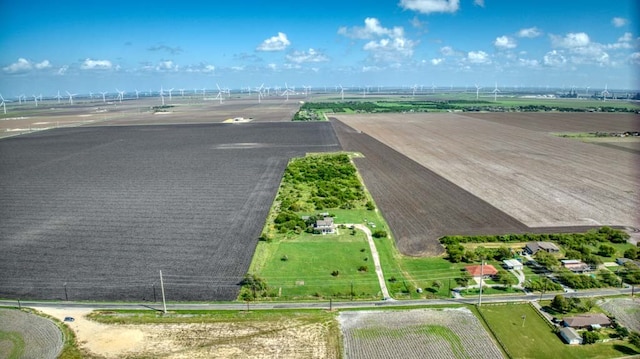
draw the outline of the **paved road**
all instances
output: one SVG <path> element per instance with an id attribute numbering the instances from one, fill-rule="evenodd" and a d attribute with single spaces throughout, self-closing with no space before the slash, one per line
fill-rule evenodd
<path id="1" fill-rule="evenodd" d="M 405 306 L 441 305 L 454 304 L 477 304 L 479 298 L 452 298 L 448 299 L 393 300 L 373 301 L 354 301 L 334 302 L 330 301 L 316 302 L 259 302 L 250 304 L 251 309 L 259 310 L 280 309 L 328 309 L 367 308 Z M 20 305 L 24 307 L 80 308 L 87 309 L 143 309 L 162 310 L 162 303 L 140 302 L 79 302 L 57 301 L 20 301 Z M 246 303 L 234 302 L 232 303 L 167 303 L 167 310 L 244 310 L 248 307 Z M 551 300 L 557 293 L 545 294 L 541 296 L 539 292 L 526 295 L 483 296 L 482 303 L 528 302 L 541 299 Z M 563 293 L 567 297 L 595 297 L 625 295 L 631 294 L 631 288 L 623 289 L 604 289 L 579 291 L 572 293 Z M 0 307 L 17 307 L 19 304 L 17 300 L 0 300 Z"/>

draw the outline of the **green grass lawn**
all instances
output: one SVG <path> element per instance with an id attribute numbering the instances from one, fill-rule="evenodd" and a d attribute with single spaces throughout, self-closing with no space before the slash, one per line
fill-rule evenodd
<path id="1" fill-rule="evenodd" d="M 571 346 L 564 343 L 529 304 L 509 304 L 505 305 L 483 305 L 480 309 L 492 331 L 513 358 L 574 358 L 578 359 L 587 358 L 612 358 L 640 354 L 635 348 L 626 342 L 617 340 L 604 343 L 598 343 L 591 345 L 575 345 Z M 523 326 L 523 315 L 525 317 Z"/>
<path id="2" fill-rule="evenodd" d="M 303 234 L 294 239 L 278 240 L 270 243 L 260 242 L 257 252 L 263 251 L 268 260 L 263 261 L 262 266 L 258 268 L 252 266 L 251 270 L 263 277 L 271 289 L 270 293 L 279 299 L 330 298 L 351 298 L 351 287 L 355 298 L 377 299 L 381 298 L 380 288 L 369 246 L 364 233 L 357 230 L 355 235 L 351 235 L 349 230 L 341 230 L 339 235 L 317 235 Z M 359 271 L 360 266 L 368 266 L 368 271 Z M 336 277 L 331 274 L 335 271 L 339 272 Z M 282 260 L 286 256 L 287 260 Z"/>

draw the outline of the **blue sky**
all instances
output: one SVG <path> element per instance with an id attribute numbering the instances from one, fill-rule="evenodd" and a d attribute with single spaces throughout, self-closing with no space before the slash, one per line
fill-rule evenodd
<path id="1" fill-rule="evenodd" d="M 232 1 L 36 1 L 4 1 L 0 2 L 0 92 L 7 97 L 28 94 L 54 95 L 58 90 L 79 93 L 122 90 L 128 91 L 167 88 L 215 88 L 216 84 L 234 89 L 250 86 L 315 86 L 412 86 L 439 87 L 479 85 L 561 87 L 632 89 L 639 89 L 640 48 L 638 8 L 634 0 L 600 1 L 452 0 Z"/>

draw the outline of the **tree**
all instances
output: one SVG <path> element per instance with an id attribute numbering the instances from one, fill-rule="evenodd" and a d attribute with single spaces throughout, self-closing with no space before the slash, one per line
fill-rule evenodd
<path id="1" fill-rule="evenodd" d="M 598 249 L 598 253 L 600 256 L 607 257 L 612 257 L 615 255 L 616 251 L 616 250 L 613 246 L 605 244 L 601 244 Z"/>
<path id="2" fill-rule="evenodd" d="M 636 332 L 631 332 L 628 337 L 630 343 L 638 348 L 640 348 L 640 333 Z"/>
<path id="3" fill-rule="evenodd" d="M 471 275 L 466 271 L 463 271 L 460 277 L 459 277 L 455 279 L 457 284 L 462 287 L 466 287 L 471 279 L 472 279 Z"/>
<path id="4" fill-rule="evenodd" d="M 457 263 L 462 261 L 464 254 L 464 248 L 465 247 L 460 244 L 450 244 L 446 246 L 446 248 L 447 256 L 449 261 L 453 263 Z"/>
<path id="5" fill-rule="evenodd" d="M 536 253 L 534 257 L 536 261 L 537 262 L 542 265 L 548 269 L 559 265 L 559 261 L 556 257 L 551 254 L 541 250 Z"/>
<path id="6" fill-rule="evenodd" d="M 265 279 L 261 278 L 254 274 L 249 274 L 248 272 L 240 283 L 240 285 L 247 290 L 243 293 L 243 297 L 247 296 L 246 292 L 249 291 L 249 295 L 254 299 L 263 294 L 268 289 Z"/>
<path id="7" fill-rule="evenodd" d="M 583 343 L 584 344 L 592 344 L 596 343 L 599 339 L 599 336 L 597 332 L 591 331 L 586 331 L 582 333 Z"/>
<path id="8" fill-rule="evenodd" d="M 571 304 L 563 295 L 557 294 L 554 298 L 551 303 L 551 308 L 552 308 L 558 312 L 564 313 L 568 312 L 571 308 Z"/>
<path id="9" fill-rule="evenodd" d="M 387 237 L 387 232 L 383 230 L 377 230 L 373 232 L 372 236 L 375 238 L 383 238 Z"/>
<path id="10" fill-rule="evenodd" d="M 625 258 L 628 258 L 634 260 L 639 258 L 639 251 L 637 247 L 632 247 L 626 250 L 625 250 L 624 254 L 623 254 Z"/>
<path id="11" fill-rule="evenodd" d="M 498 270 L 496 277 L 497 282 L 503 285 L 508 288 L 515 284 L 515 278 L 510 273 L 506 271 L 501 269 L 502 270 Z"/>

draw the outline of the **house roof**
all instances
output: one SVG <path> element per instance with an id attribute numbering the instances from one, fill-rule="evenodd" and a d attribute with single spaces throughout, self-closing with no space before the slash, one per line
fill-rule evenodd
<path id="1" fill-rule="evenodd" d="M 319 227 L 328 227 L 333 226 L 333 218 L 331 217 L 325 217 L 324 219 L 316 221 L 316 226 Z"/>
<path id="2" fill-rule="evenodd" d="M 481 269 L 481 265 L 467 266 L 465 268 L 469 274 L 473 277 L 478 277 L 482 275 L 495 275 L 499 272 L 491 265 L 489 265 L 485 264 Z"/>
<path id="3" fill-rule="evenodd" d="M 570 327 L 566 327 L 561 329 L 560 328 L 560 332 L 565 339 L 569 342 L 576 339 L 580 340 L 582 339 L 580 334 L 574 329 Z"/>
<path id="4" fill-rule="evenodd" d="M 605 314 L 599 313 L 589 314 L 578 315 L 571 317 L 565 317 L 563 321 L 565 326 L 572 327 L 587 327 L 595 324 L 607 326 L 611 324 L 610 320 Z"/>
<path id="5" fill-rule="evenodd" d="M 526 247 L 530 249 L 532 252 L 536 252 L 541 249 L 548 251 L 550 250 L 553 251 L 559 251 L 559 249 L 554 243 L 548 242 L 527 242 Z"/>

